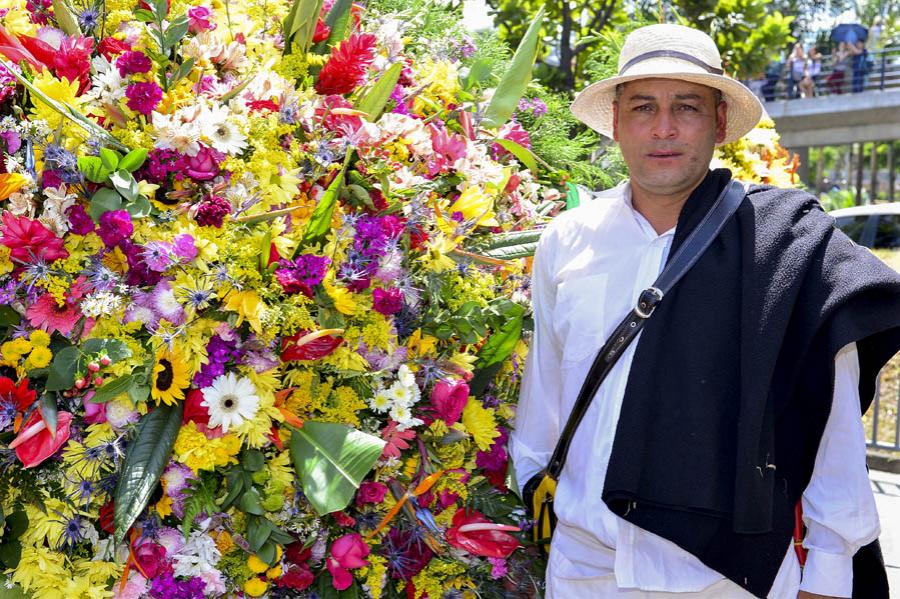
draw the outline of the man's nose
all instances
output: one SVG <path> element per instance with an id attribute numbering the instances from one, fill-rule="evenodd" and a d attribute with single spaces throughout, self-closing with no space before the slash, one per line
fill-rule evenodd
<path id="1" fill-rule="evenodd" d="M 677 127 L 673 116 L 669 110 L 658 110 L 652 125 L 651 133 L 655 138 L 664 139 L 674 138 L 677 134 Z"/>

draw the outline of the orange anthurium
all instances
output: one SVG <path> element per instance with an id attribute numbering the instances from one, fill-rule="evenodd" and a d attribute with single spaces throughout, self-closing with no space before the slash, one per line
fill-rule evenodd
<path id="1" fill-rule="evenodd" d="M 21 189 L 31 182 L 31 180 L 28 176 L 18 173 L 0 173 L 0 200 L 6 200 L 14 193 Z"/>

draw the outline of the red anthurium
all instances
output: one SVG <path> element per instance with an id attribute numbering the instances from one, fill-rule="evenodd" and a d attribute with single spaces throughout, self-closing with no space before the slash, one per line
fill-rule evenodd
<path id="1" fill-rule="evenodd" d="M 68 441 L 70 434 L 70 426 L 73 416 L 70 412 L 62 411 L 57 412 L 57 430 L 54 438 L 38 410 L 36 410 L 22 428 L 19 434 L 8 447 L 16 449 L 16 454 L 26 468 L 31 468 L 38 465 L 51 456 Z"/>
<path id="2" fill-rule="evenodd" d="M 459 510 L 454 516 L 451 527 L 447 531 L 445 536 L 448 543 L 472 554 L 487 557 L 504 558 L 509 556 L 519 545 L 519 541 L 505 531 L 518 531 L 519 527 L 498 524 L 490 522 L 483 514 L 474 510 Z"/>
<path id="3" fill-rule="evenodd" d="M 342 337 L 329 334 L 344 332 L 339 329 L 327 329 L 310 333 L 302 331 L 290 337 L 285 338 L 282 343 L 282 361 L 310 360 L 317 360 L 333 353 L 344 341 Z"/>

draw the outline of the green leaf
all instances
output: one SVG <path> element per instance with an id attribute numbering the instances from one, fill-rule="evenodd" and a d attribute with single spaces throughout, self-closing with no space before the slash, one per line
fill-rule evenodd
<path id="1" fill-rule="evenodd" d="M 81 346 L 83 353 L 89 355 L 105 353 L 113 363 L 131 356 L 131 351 L 127 344 L 117 339 L 99 338 L 87 339 Z"/>
<path id="2" fill-rule="evenodd" d="M 127 374 L 105 383 L 96 391 L 94 396 L 90 401 L 93 403 L 106 403 L 130 391 L 135 382 L 135 378 L 132 374 Z"/>
<path id="3" fill-rule="evenodd" d="M 57 426 L 57 415 L 58 409 L 56 396 L 51 393 L 44 393 L 41 398 L 41 414 L 45 422 L 47 427 L 51 434 L 51 438 L 55 439 Z"/>
<path id="4" fill-rule="evenodd" d="M 402 72 L 402 64 L 398 62 L 391 65 L 382 75 L 367 93 L 360 103 L 358 109 L 366 113 L 369 121 L 374 122 L 380 117 L 397 83 Z"/>
<path id="5" fill-rule="evenodd" d="M 59 391 L 71 388 L 74 385 L 77 366 L 80 353 L 77 347 L 73 346 L 69 346 L 55 353 L 51 364 L 47 381 L 45 387 L 47 391 Z"/>
<path id="6" fill-rule="evenodd" d="M 271 527 L 267 518 L 261 517 L 252 518 L 248 518 L 247 536 L 247 540 L 251 552 L 255 554 L 259 551 L 269 538 L 271 533 Z"/>
<path id="7" fill-rule="evenodd" d="M 100 184 L 105 183 L 112 170 L 105 167 L 100 157 L 90 156 L 82 156 L 77 158 L 77 165 L 79 169 L 89 181 Z"/>
<path id="8" fill-rule="evenodd" d="M 479 252 L 472 258 L 477 261 L 479 256 L 489 259 L 496 260 L 514 260 L 533 256 L 537 248 L 537 242 L 505 246 Z"/>
<path id="9" fill-rule="evenodd" d="M 379 438 L 341 424 L 307 421 L 302 428 L 292 430 L 290 445 L 291 454 L 304 494 L 320 516 L 346 508 L 364 477 L 368 474 L 381 454 L 385 442 Z"/>
<path id="10" fill-rule="evenodd" d="M 524 94 L 531 79 L 533 65 L 537 55 L 538 45 L 546 9 L 543 5 L 533 19 L 525 35 L 522 39 L 514 55 L 509 68 L 504 74 L 486 110 L 482 125 L 486 127 L 499 127 L 507 122 L 515 110 L 519 101 Z"/>
<path id="11" fill-rule="evenodd" d="M 261 516 L 265 515 L 265 511 L 261 505 L 261 499 L 257 490 L 251 487 L 245 491 L 238 501 L 238 505 L 242 511 L 246 513 Z"/>
<path id="12" fill-rule="evenodd" d="M 157 20 L 161 21 L 167 17 L 169 9 L 169 2 L 166 0 L 154 0 L 153 4 L 154 14 Z"/>
<path id="13" fill-rule="evenodd" d="M 241 463 L 244 469 L 249 472 L 259 472 L 265 467 L 265 458 L 261 451 L 255 450 L 250 450 L 248 449 L 243 452 L 241 456 Z"/>
<path id="14" fill-rule="evenodd" d="M 325 19 L 326 24 L 332 29 L 328 38 L 325 42 L 325 47 L 332 47 L 337 45 L 346 38 L 348 31 L 348 25 L 351 19 L 351 9 L 353 4 L 352 0 L 336 0 Z"/>
<path id="15" fill-rule="evenodd" d="M 291 54 L 295 49 L 303 53 L 307 52 L 314 33 L 317 20 L 322 8 L 323 0 L 294 0 L 288 14 L 283 21 L 284 55 Z"/>
<path id="16" fill-rule="evenodd" d="M 270 565 L 274 565 L 276 559 L 277 551 L 274 543 L 266 542 L 258 549 L 257 555 L 260 560 Z"/>
<path id="17" fill-rule="evenodd" d="M 494 142 L 498 144 L 511 153 L 536 176 L 538 175 L 538 165 L 534 155 L 529 149 L 512 140 L 504 139 L 495 139 Z"/>
<path id="18" fill-rule="evenodd" d="M 506 360 L 512 353 L 521 335 L 525 309 L 518 305 L 518 308 L 500 328 L 489 337 L 477 354 L 475 368 L 484 368 Z"/>
<path id="19" fill-rule="evenodd" d="M 117 168 L 125 170 L 132 173 L 141 167 L 147 158 L 148 150 L 144 148 L 138 148 L 130 152 L 122 158 L 117 166 Z"/>
<path id="20" fill-rule="evenodd" d="M 337 175 L 319 201 L 311 217 L 303 236 L 301 245 L 308 245 L 323 240 L 326 235 L 331 228 L 331 222 L 333 213 L 336 205 L 339 192 L 343 182 L 346 169 L 346 165 Z"/>
<path id="21" fill-rule="evenodd" d="M 566 209 L 569 210 L 578 207 L 580 204 L 580 196 L 578 188 L 576 184 L 570 181 L 566 185 L 567 189 L 566 200 Z"/>
<path id="22" fill-rule="evenodd" d="M 10 306 L 2 305 L 4 306 L 0 306 L 0 326 L 14 326 L 19 324 L 21 320 L 21 316 Z"/>
<path id="23" fill-rule="evenodd" d="M 150 214 L 152 210 L 152 205 L 149 199 L 144 196 L 140 195 L 133 201 L 126 204 L 126 209 L 133 218 L 141 218 Z"/>
<path id="24" fill-rule="evenodd" d="M 181 425 L 183 406 L 180 402 L 177 406 L 162 405 L 156 408 L 141 419 L 135 439 L 129 445 L 119 477 L 114 499 L 115 511 L 114 519 L 116 544 L 120 543 L 134 522 L 146 507 L 171 454 L 174 443 Z"/>
<path id="25" fill-rule="evenodd" d="M 123 202 L 122 197 L 114 190 L 107 188 L 100 188 L 93 196 L 87 211 L 94 221 L 99 223 L 101 216 L 107 212 L 121 209 Z"/>
<path id="26" fill-rule="evenodd" d="M 194 66 L 195 62 L 194 58 L 189 58 L 182 63 L 181 63 L 169 79 L 169 85 L 172 86 L 185 77 L 189 75 Z"/>
<path id="27" fill-rule="evenodd" d="M 111 174 L 109 178 L 116 190 L 128 201 L 135 201 L 139 196 L 139 188 L 137 182 L 129 171 L 122 169 Z"/>
<path id="28" fill-rule="evenodd" d="M 130 400 L 134 403 L 139 403 L 143 402 L 147 400 L 150 394 L 150 390 L 149 386 L 145 385 L 136 385 L 129 389 L 128 394 Z"/>
<path id="29" fill-rule="evenodd" d="M 224 105 L 234 98 L 246 88 L 252 80 L 252 78 L 247 78 L 230 91 L 219 98 L 219 102 Z"/>
<path id="30" fill-rule="evenodd" d="M 178 44 L 188 31 L 189 27 L 189 22 L 187 17 L 183 15 L 176 19 L 166 28 L 164 36 L 165 48 L 167 49 L 172 48 Z"/>
<path id="31" fill-rule="evenodd" d="M 466 77 L 463 85 L 466 90 L 470 89 L 477 83 L 481 83 L 487 80 L 492 75 L 492 61 L 487 58 L 481 58 L 472 64 Z"/>
<path id="32" fill-rule="evenodd" d="M 73 11 L 67 3 L 63 0 L 52 0 L 53 11 L 53 15 L 62 30 L 70 36 L 81 36 L 81 31 L 77 19 Z"/>
<path id="33" fill-rule="evenodd" d="M 141 22 L 149 23 L 154 21 L 154 17 L 152 12 L 148 10 L 144 9 L 137 9 L 133 12 L 135 19 Z"/>
<path id="34" fill-rule="evenodd" d="M 508 246 L 513 246 L 528 243 L 536 243 L 540 238 L 543 233 L 544 229 L 526 229 L 528 230 L 506 232 L 502 233 L 492 234 L 490 242 L 487 246 L 487 250 Z"/>
<path id="35" fill-rule="evenodd" d="M 121 159 L 121 155 L 114 150 L 107 148 L 101 148 L 99 151 L 99 157 L 105 169 L 112 172 L 119 168 L 119 163 Z"/>

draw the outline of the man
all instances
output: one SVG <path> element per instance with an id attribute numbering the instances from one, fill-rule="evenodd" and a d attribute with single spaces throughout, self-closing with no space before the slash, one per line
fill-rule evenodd
<path id="1" fill-rule="evenodd" d="M 870 573 L 854 575 L 854 553 L 878 538 L 879 523 L 866 472 L 861 407 L 870 403 L 878 370 L 900 346 L 900 277 L 835 229 L 812 196 L 799 191 L 752 185 L 735 213 L 703 255 L 660 304 L 602 384 L 574 436 L 555 496 L 556 525 L 547 573 L 547 598 L 748 598 L 887 597 L 886 584 L 875 546 L 863 549 L 876 560 Z M 702 218 L 731 177 L 727 170 L 708 170 L 715 146 L 738 139 L 755 126 L 761 115 L 761 103 L 741 84 L 722 75 L 720 55 L 711 38 L 698 31 L 677 25 L 654 25 L 633 31 L 622 47 L 618 75 L 588 87 L 574 101 L 572 112 L 594 129 L 618 142 L 630 172 L 630 181 L 555 219 L 543 235 L 535 257 L 533 280 L 535 330 L 510 447 L 520 488 L 547 464 L 593 358 L 644 289 L 652 285 L 670 255 Z M 802 503 L 808 558 L 802 571 L 792 540 L 797 502 Z"/>

